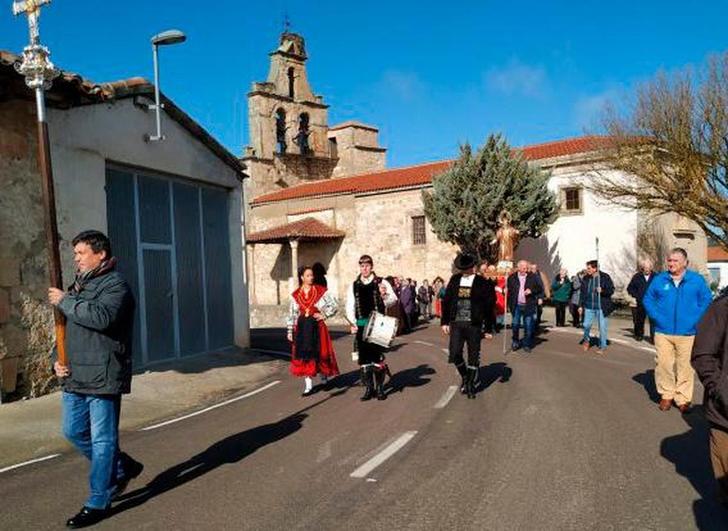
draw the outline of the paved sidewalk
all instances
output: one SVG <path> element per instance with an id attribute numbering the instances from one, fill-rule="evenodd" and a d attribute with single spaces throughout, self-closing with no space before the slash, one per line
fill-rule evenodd
<path id="1" fill-rule="evenodd" d="M 132 430 L 221 400 L 226 397 L 255 388 L 271 378 L 286 362 L 253 352 L 247 353 L 240 350 L 230 350 L 191 358 L 152 367 L 142 374 L 135 375 L 132 382 L 132 394 L 124 396 L 122 403 L 121 430 Z M 67 451 L 71 448 L 60 432 L 61 419 L 60 394 L 56 392 L 39 398 L 0 405 L 0 468 L 56 453 Z"/>

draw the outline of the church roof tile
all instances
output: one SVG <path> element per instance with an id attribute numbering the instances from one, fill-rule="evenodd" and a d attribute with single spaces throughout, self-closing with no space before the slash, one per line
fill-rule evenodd
<path id="1" fill-rule="evenodd" d="M 298 185 L 262 195 L 252 200 L 251 204 L 255 206 L 287 200 L 322 196 L 367 193 L 430 185 L 433 177 L 447 169 L 454 161 L 446 160 L 340 178 L 319 180 L 315 182 Z M 518 149 L 527 160 L 542 160 L 594 151 L 608 146 L 606 137 L 592 136 L 585 136 L 527 146 Z"/>
<path id="2" fill-rule="evenodd" d="M 344 237 L 345 232 L 335 229 L 312 217 L 308 217 L 303 219 L 288 223 L 280 226 L 250 234 L 246 239 L 246 243 L 282 243 L 291 240 L 310 240 L 333 239 Z"/>

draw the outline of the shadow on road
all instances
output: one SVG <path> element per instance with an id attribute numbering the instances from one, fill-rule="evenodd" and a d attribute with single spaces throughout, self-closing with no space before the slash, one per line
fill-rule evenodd
<path id="1" fill-rule="evenodd" d="M 484 391 L 494 383 L 497 381 L 504 383 L 509 381 L 513 372 L 511 368 L 504 362 L 496 362 L 480 368 L 479 376 L 481 384 L 479 390 L 480 391 Z"/>
<path id="2" fill-rule="evenodd" d="M 407 387 L 419 387 L 428 384 L 431 380 L 431 378 L 425 378 L 436 373 L 435 369 L 426 364 L 420 364 L 419 366 L 403 370 L 398 372 L 393 375 L 388 384 L 391 389 L 391 392 L 402 391 Z"/>
<path id="3" fill-rule="evenodd" d="M 344 391 L 339 391 L 276 422 L 255 427 L 222 439 L 195 456 L 160 473 L 143 487 L 123 495 L 119 498 L 120 503 L 112 508 L 112 516 L 141 505 L 153 498 L 194 480 L 223 465 L 237 463 L 261 448 L 285 438 L 302 428 L 303 422 L 308 416 L 305 412 L 327 401 Z"/>
<path id="4" fill-rule="evenodd" d="M 656 403 L 660 401 L 661 397 L 657 391 L 655 383 L 654 370 L 650 369 L 642 373 L 637 374 L 632 377 L 633 381 L 642 385 L 647 393 L 651 401 Z"/>
<path id="5" fill-rule="evenodd" d="M 676 472 L 688 479 L 700 498 L 693 502 L 693 511 L 697 528 L 701 530 L 725 530 L 728 526 L 728 511 L 719 504 L 716 499 L 716 488 L 709 457 L 709 426 L 704 416 L 702 406 L 695 406 L 690 413 L 682 417 L 690 429 L 684 433 L 665 438 L 662 442 L 660 450 L 663 457 L 674 464 Z"/>

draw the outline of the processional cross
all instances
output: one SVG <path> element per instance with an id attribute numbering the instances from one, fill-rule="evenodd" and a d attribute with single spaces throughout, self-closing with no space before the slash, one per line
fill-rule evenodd
<path id="1" fill-rule="evenodd" d="M 14 15 L 26 14 L 28 20 L 30 41 L 29 45 L 24 48 L 21 62 L 15 64 L 16 70 L 25 77 L 26 85 L 35 91 L 38 125 L 38 160 L 42 181 L 42 194 L 44 210 L 44 224 L 48 253 L 50 285 L 55 288 L 63 289 L 62 281 L 54 187 L 44 91 L 50 88 L 53 81 L 60 73 L 49 59 L 50 53 L 48 49 L 40 44 L 39 25 L 40 9 L 42 5 L 50 4 L 51 0 L 14 0 L 12 8 Z M 58 361 L 63 365 L 67 365 L 64 341 L 65 337 L 65 317 L 56 307 L 54 313 Z"/>

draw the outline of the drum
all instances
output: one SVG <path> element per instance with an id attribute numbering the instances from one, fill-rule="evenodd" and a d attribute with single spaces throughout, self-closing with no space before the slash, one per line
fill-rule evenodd
<path id="1" fill-rule="evenodd" d="M 363 332 L 363 341 L 375 344 L 387 348 L 391 347 L 396 335 L 398 324 L 398 319 L 373 311 Z"/>

